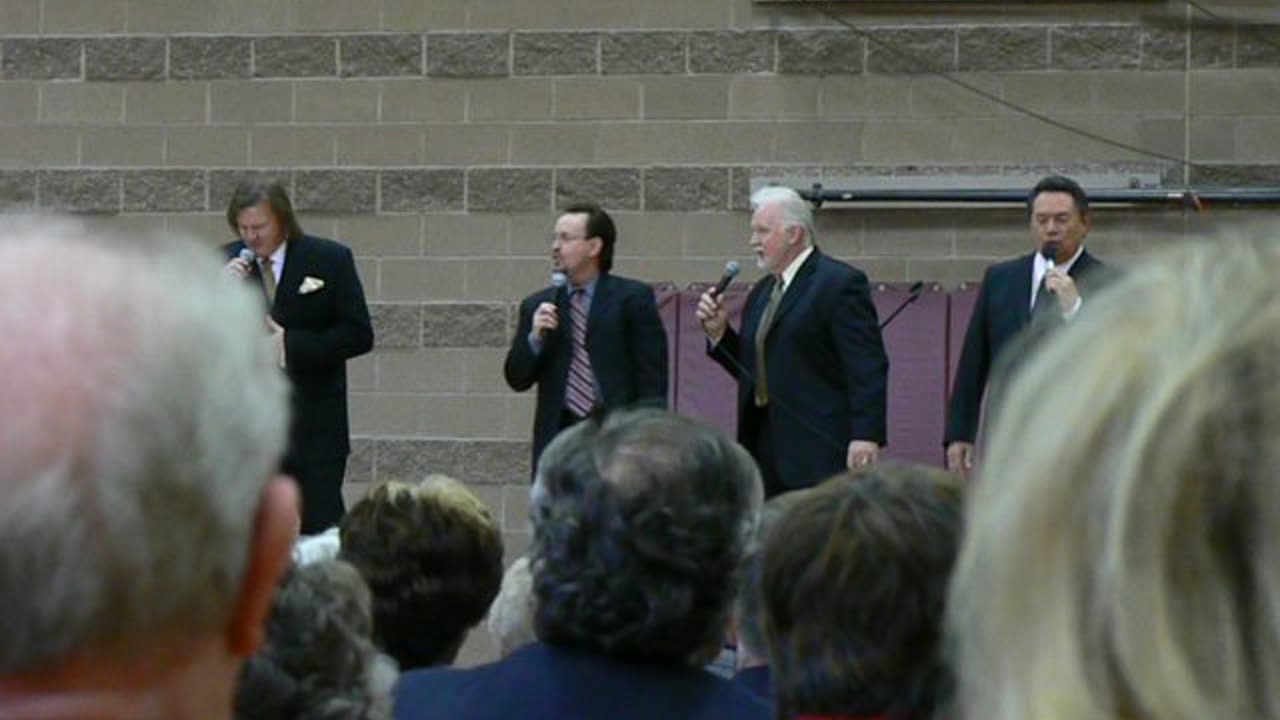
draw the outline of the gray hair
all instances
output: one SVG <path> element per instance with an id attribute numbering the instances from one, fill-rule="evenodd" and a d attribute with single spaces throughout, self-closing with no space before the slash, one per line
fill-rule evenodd
<path id="1" fill-rule="evenodd" d="M 122 653 L 149 642 L 176 641 L 224 628 L 239 590 L 260 495 L 283 453 L 287 423 L 286 384 L 265 340 L 262 305 L 247 289 L 226 279 L 214 254 L 185 239 L 108 237 L 67 220 L 8 218 L 0 225 L 0 399 L 7 412 L 0 426 L 0 582 L 6 606 L 0 616 L 0 674 L 58 662 L 79 651 Z"/>
<path id="2" fill-rule="evenodd" d="M 776 204 L 781 209 L 783 228 L 800 227 L 803 231 L 805 247 L 816 243 L 816 232 L 814 224 L 813 212 L 809 203 L 800 196 L 797 191 L 789 187 L 779 186 L 765 186 L 755 191 L 750 198 L 750 205 L 753 212 L 766 205 Z"/>
<path id="3" fill-rule="evenodd" d="M 1280 709 L 1280 550 L 1280 296 L 1280 244 L 1268 237 L 1191 245 L 1170 250 L 1137 264 L 1122 281 L 1087 300 L 1086 309 L 1024 366 L 998 409 L 971 509 L 970 526 L 952 587 L 950 621 L 957 642 L 962 716 L 992 720 L 1115 717 L 1274 717 Z"/>
<path id="4" fill-rule="evenodd" d="M 534 641 L 536 637 L 533 624 L 536 605 L 532 590 L 532 577 L 528 556 L 517 559 L 505 572 L 502 579 L 500 591 L 490 607 L 486 624 L 487 629 L 498 648 L 500 655 L 507 656 L 519 648 Z"/>

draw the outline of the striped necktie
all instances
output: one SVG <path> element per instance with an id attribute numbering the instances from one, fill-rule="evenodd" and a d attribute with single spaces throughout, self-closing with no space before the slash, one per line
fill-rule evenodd
<path id="1" fill-rule="evenodd" d="M 575 416 L 582 417 L 589 415 L 596 402 L 596 396 L 591 362 L 585 344 L 587 325 L 587 294 L 583 288 L 574 289 L 571 295 L 572 351 L 566 390 L 566 406 Z"/>

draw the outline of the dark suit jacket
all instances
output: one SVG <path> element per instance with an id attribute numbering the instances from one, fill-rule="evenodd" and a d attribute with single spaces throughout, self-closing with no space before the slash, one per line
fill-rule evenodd
<path id="1" fill-rule="evenodd" d="M 302 466 L 342 460 L 350 451 L 347 400 L 346 360 L 370 351 L 373 344 L 373 330 L 363 291 L 350 249 L 334 241 L 308 236 L 288 241 L 284 266 L 270 314 L 285 330 L 286 371 L 292 387 L 292 417 L 289 447 L 285 465 Z M 300 285 L 307 276 L 323 281 L 324 287 L 306 294 L 299 294 Z M 235 257 L 245 246 L 239 241 L 223 247 L 227 257 Z M 248 280 L 261 291 L 262 286 L 256 263 Z"/>
<path id="2" fill-rule="evenodd" d="M 397 720 L 611 720 L 766 720 L 772 717 L 770 707 L 745 689 L 699 668 L 664 666 L 622 662 L 598 654 L 534 643 L 495 663 L 471 669 L 441 669 L 416 671 L 402 675 L 396 688 L 394 715 Z"/>
<path id="3" fill-rule="evenodd" d="M 1030 306 L 1032 275 L 1035 252 L 993 265 L 986 270 L 966 333 L 949 404 L 944 443 L 975 441 L 980 417 L 984 393 L 1001 354 L 1030 325 L 1031 313 Z M 1105 265 L 1084 250 L 1068 272 L 1082 293 L 1103 279 Z"/>
<path id="4" fill-rule="evenodd" d="M 765 347 L 772 447 L 781 483 L 787 488 L 809 487 L 846 468 L 848 441 L 858 439 L 884 444 L 886 436 L 886 400 L 888 364 L 866 274 L 826 255 L 816 248 L 799 269 L 775 311 L 772 328 L 767 331 Z M 744 304 L 741 335 L 729 327 L 719 344 L 709 349 L 709 354 L 739 380 L 738 407 L 738 440 L 756 454 L 757 434 L 762 412 L 754 403 L 756 364 L 755 340 L 760 320 L 776 281 L 772 273 L 754 284 Z"/>
<path id="5" fill-rule="evenodd" d="M 667 337 L 657 310 L 654 292 L 648 284 L 603 272 L 599 277 L 588 315 L 586 345 L 601 396 L 596 401 L 608 410 L 638 404 L 666 407 L 668 391 L 668 364 Z M 534 468 L 543 450 L 559 431 L 572 349 L 569 288 L 546 288 L 525 298 L 520 305 L 518 325 L 505 361 L 504 371 L 507 384 L 517 392 L 525 391 L 534 384 L 538 385 L 533 436 L 532 460 Z M 558 307 L 559 328 L 545 336 L 541 352 L 535 356 L 528 342 L 533 313 L 541 302 L 554 302 Z"/>

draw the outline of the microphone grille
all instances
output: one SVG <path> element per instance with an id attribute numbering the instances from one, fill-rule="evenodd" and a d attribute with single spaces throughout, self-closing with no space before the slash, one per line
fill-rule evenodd
<path id="1" fill-rule="evenodd" d="M 725 274 L 731 277 L 737 275 L 740 269 L 739 263 L 733 259 L 725 263 Z"/>
<path id="2" fill-rule="evenodd" d="M 248 248 L 242 248 L 237 256 L 244 262 L 252 264 L 255 260 L 255 255 L 254 251 Z"/>
<path id="3" fill-rule="evenodd" d="M 559 288 L 564 287 L 567 283 L 567 275 L 563 272 L 556 271 L 551 274 L 550 283 L 552 287 Z"/>
<path id="4" fill-rule="evenodd" d="M 1061 243 L 1057 241 L 1046 241 L 1041 248 L 1041 254 L 1047 261 L 1055 261 Z"/>

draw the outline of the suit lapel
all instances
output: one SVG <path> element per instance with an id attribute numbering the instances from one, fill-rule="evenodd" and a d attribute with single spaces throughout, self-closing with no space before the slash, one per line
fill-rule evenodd
<path id="1" fill-rule="evenodd" d="M 801 296 L 811 282 L 817 266 L 821 252 L 815 246 L 811 254 L 799 268 L 789 287 L 784 288 L 784 293 L 774 313 L 770 327 L 762 329 L 767 335 L 780 321 L 787 312 L 798 303 Z"/>
<path id="2" fill-rule="evenodd" d="M 1032 276 L 1034 269 L 1035 252 L 1025 256 L 1023 260 L 1019 265 L 1011 286 L 1013 296 L 1010 304 L 1016 320 L 1012 327 L 1023 327 L 1030 323 L 1031 311 L 1030 307 L 1032 288 Z"/>
<path id="3" fill-rule="evenodd" d="M 273 306 L 273 311 L 279 309 L 290 301 L 300 285 L 306 268 L 307 238 L 304 236 L 288 242 L 286 249 L 284 266 L 277 284 L 275 302 Z"/>
<path id="4" fill-rule="evenodd" d="M 585 343 L 590 349 L 595 327 L 599 327 L 599 323 L 603 322 L 602 318 L 610 315 L 607 305 L 612 302 L 612 287 L 607 273 L 601 273 L 597 280 L 594 295 L 591 299 L 591 303 L 588 314 Z"/>

